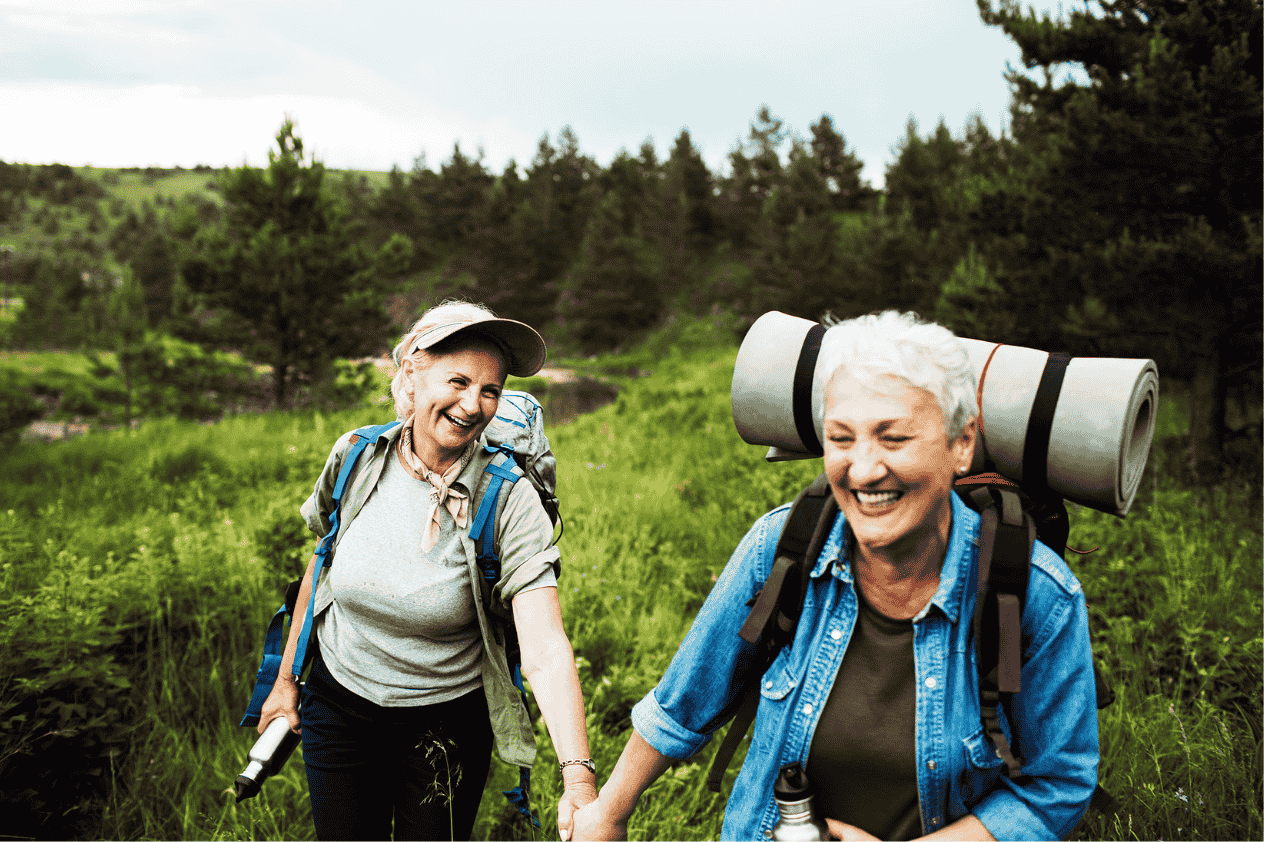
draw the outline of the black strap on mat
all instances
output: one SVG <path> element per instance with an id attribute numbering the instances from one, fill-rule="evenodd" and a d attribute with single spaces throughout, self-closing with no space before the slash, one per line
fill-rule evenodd
<path id="1" fill-rule="evenodd" d="M 793 417 L 798 437 L 809 453 L 818 456 L 823 455 L 823 447 L 817 435 L 812 415 L 812 397 L 814 373 L 825 329 L 821 324 L 814 324 L 805 337 L 797 362 L 793 380 L 792 394 Z"/>
<path id="2" fill-rule="evenodd" d="M 1049 442 L 1055 412 L 1068 365 L 1072 357 L 1063 353 L 1050 353 L 1042 373 L 1029 417 L 1024 442 L 1022 469 L 1022 487 L 1033 497 L 1041 496 L 1047 484 Z"/>

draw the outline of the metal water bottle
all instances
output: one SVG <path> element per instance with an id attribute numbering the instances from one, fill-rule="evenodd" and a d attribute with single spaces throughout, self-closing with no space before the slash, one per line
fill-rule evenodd
<path id="1" fill-rule="evenodd" d="M 804 770 L 797 762 L 782 767 L 774 788 L 774 799 L 780 813 L 780 818 L 772 830 L 772 839 L 788 842 L 812 842 L 831 839 L 825 822 L 815 816 L 813 806 L 814 791 Z"/>
<path id="2" fill-rule="evenodd" d="M 290 729 L 288 721 L 285 717 L 278 717 L 270 722 L 249 752 L 247 767 L 235 780 L 234 787 L 238 803 L 259 793 L 262 785 L 267 778 L 279 772 L 300 741 L 300 735 L 296 734 Z"/>

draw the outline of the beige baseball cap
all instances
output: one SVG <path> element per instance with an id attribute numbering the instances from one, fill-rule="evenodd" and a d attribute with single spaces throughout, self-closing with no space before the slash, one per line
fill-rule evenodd
<path id="1" fill-rule="evenodd" d="M 405 357 L 420 349 L 429 348 L 446 339 L 459 333 L 467 332 L 487 339 L 500 348 L 506 359 L 508 374 L 520 377 L 534 375 L 543 365 L 546 353 L 545 343 L 539 333 L 527 324 L 514 320 L 470 313 L 467 317 L 446 319 L 439 323 L 426 327 L 412 339 L 408 346 Z"/>

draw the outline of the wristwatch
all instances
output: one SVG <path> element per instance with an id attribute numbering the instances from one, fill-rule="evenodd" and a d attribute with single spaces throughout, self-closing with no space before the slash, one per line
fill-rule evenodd
<path id="1" fill-rule="evenodd" d="M 585 766 L 595 777 L 596 773 L 596 767 L 593 759 L 575 759 L 564 761 L 559 763 L 559 771 L 564 770 L 566 766 L 577 765 Z"/>

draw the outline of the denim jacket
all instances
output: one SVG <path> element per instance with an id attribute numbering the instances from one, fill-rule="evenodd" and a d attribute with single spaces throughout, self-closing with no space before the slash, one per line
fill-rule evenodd
<path id="1" fill-rule="evenodd" d="M 1086 607 L 1081 587 L 1063 561 L 1041 543 L 1034 550 L 1022 625 L 1022 690 L 1001 714 L 1001 726 L 1023 764 L 1023 775 L 1011 781 L 1002 774 L 1003 764 L 981 725 L 975 652 L 971 633 L 980 518 L 953 494 L 953 524 L 937 593 L 913 619 L 916 692 L 917 781 L 924 831 L 933 832 L 972 812 L 996 839 L 1052 839 L 1068 835 L 1085 811 L 1096 784 L 1099 753 L 1095 695 Z M 784 505 L 761 518 L 741 541 L 659 684 L 633 708 L 635 731 L 661 753 L 681 759 L 695 754 L 722 724 L 746 680 L 760 680 L 760 698 L 750 746 L 727 803 L 722 834 L 725 839 L 769 839 L 778 814 L 771 793 L 781 765 L 797 761 L 805 765 L 814 733 L 848 643 L 858 613 L 851 563 L 844 546 L 844 517 L 840 512 L 813 570 L 793 644 L 783 649 L 763 677 L 746 676 L 756 652 L 737 633 L 749 610 L 747 602 L 768 576 L 789 507 Z"/>

